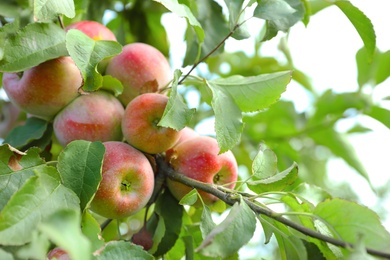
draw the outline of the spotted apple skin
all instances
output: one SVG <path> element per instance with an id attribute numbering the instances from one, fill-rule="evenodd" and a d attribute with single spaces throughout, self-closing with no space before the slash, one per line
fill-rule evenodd
<path id="1" fill-rule="evenodd" d="M 84 21 L 79 21 L 69 25 L 64 29 L 67 31 L 71 29 L 76 29 L 83 32 L 85 34 L 91 38 L 95 40 L 106 40 L 117 41 L 116 37 L 112 31 L 101 23 L 94 21 L 86 20 L 82 20 Z"/>
<path id="2" fill-rule="evenodd" d="M 31 115 L 50 121 L 53 119 L 56 114 L 79 95 L 78 89 L 82 86 L 82 78 L 79 70 L 72 59 L 68 56 L 58 58 L 46 61 L 32 68 L 28 69 L 22 73 L 3 73 L 2 84 L 8 97 L 14 105 Z"/>
<path id="3" fill-rule="evenodd" d="M 72 141 L 76 140 L 99 141 L 103 142 L 110 141 L 118 141 L 122 140 L 121 123 L 124 112 L 124 109 L 120 102 L 112 95 L 110 93 L 102 91 L 98 91 L 93 93 L 82 95 L 77 98 L 56 115 L 53 125 L 54 132 L 60 144 L 65 146 Z"/>
<path id="4" fill-rule="evenodd" d="M 146 93 L 153 93 L 165 87 L 171 81 L 171 69 L 168 61 L 164 55 L 159 50 L 152 46 L 144 43 L 135 42 L 123 46 L 122 52 L 111 59 L 108 65 L 107 64 L 106 74 L 110 75 L 121 81 L 124 88 L 122 94 L 118 97 L 121 102 L 125 106 L 137 96 Z"/>
<path id="5" fill-rule="evenodd" d="M 155 154 L 164 152 L 174 146 L 180 138 L 180 131 L 170 128 L 158 126 L 158 123 L 161 119 L 168 101 L 168 97 L 164 95 L 155 93 L 145 93 L 137 97 L 129 103 L 125 110 L 125 111 L 122 121 L 122 129 L 123 135 L 127 142 L 136 148 L 146 153 Z"/>
<path id="6" fill-rule="evenodd" d="M 188 177 L 205 183 L 219 185 L 224 185 L 224 188 L 233 189 L 238 177 L 238 169 L 237 162 L 232 152 L 228 151 L 222 154 L 218 154 L 220 150 L 217 142 L 214 138 L 206 136 L 195 136 L 181 143 L 166 152 L 166 158 L 175 171 Z M 182 199 L 193 188 L 169 179 L 168 178 L 167 183 L 169 189 L 175 198 L 178 200 Z M 218 198 L 208 193 L 198 190 L 205 204 L 210 205 L 217 201 Z M 198 200 L 194 206 L 202 206 L 201 202 Z"/>
<path id="7" fill-rule="evenodd" d="M 91 210 L 104 217 L 112 219 L 121 219 L 133 215 L 145 207 L 152 194 L 154 186 L 154 173 L 151 165 L 144 154 L 124 142 L 112 141 L 103 143 L 106 150 L 103 161 L 102 170 L 102 180 L 96 193 L 91 203 Z"/>

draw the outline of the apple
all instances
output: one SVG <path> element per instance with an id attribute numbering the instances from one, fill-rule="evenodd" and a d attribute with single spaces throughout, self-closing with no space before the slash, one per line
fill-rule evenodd
<path id="1" fill-rule="evenodd" d="M 194 137 L 199 136 L 199 134 L 193 129 L 189 127 L 186 127 L 181 130 L 180 131 L 180 135 L 179 139 L 175 145 L 175 146 L 181 143 Z"/>
<path id="2" fill-rule="evenodd" d="M 170 80 L 170 66 L 164 55 L 154 47 L 150 45 L 142 43 L 132 43 L 124 46 L 121 53 L 111 59 L 106 69 L 106 74 L 110 75 L 118 79 L 123 84 L 124 88 L 122 94 L 118 97 L 121 102 L 125 106 L 133 99 L 137 96 L 144 93 L 156 92 L 167 85 Z"/>
<path id="3" fill-rule="evenodd" d="M 23 123 L 23 121 L 20 117 L 20 114 L 21 110 L 11 102 L 5 102 L 7 101 L 1 102 L 0 100 L 0 109 L 1 107 L 0 116 L 0 138 L 4 139 L 9 133 L 13 128 Z"/>
<path id="4" fill-rule="evenodd" d="M 221 154 L 218 154 L 220 150 L 216 139 L 206 136 L 199 136 L 188 139 L 166 152 L 166 158 L 175 171 L 188 177 L 209 184 L 222 185 L 226 188 L 233 189 L 238 177 L 238 168 L 236 160 L 231 150 Z M 173 196 L 180 201 L 193 188 L 169 179 L 167 181 L 167 185 Z M 198 191 L 206 205 L 210 205 L 219 199 L 218 198 L 208 193 L 202 191 Z M 202 206 L 201 202 L 198 200 L 194 206 Z"/>
<path id="5" fill-rule="evenodd" d="M 71 29 L 76 29 L 81 31 L 91 38 L 95 40 L 110 40 L 115 41 L 117 40 L 113 32 L 101 23 L 94 21 L 85 20 L 83 21 L 79 21 L 69 25 L 64 29 L 67 31 Z"/>
<path id="6" fill-rule="evenodd" d="M 72 59 L 68 56 L 66 56 L 44 62 L 21 73 L 4 73 L 2 82 L 5 91 L 11 102 L 21 109 L 30 114 L 43 119 L 50 120 L 65 106 L 79 95 L 78 90 L 82 83 L 82 78 L 79 70 Z"/>
<path id="7" fill-rule="evenodd" d="M 148 160 L 144 154 L 131 146 L 123 142 L 113 141 L 103 143 L 106 150 L 103 161 L 102 170 L 102 179 L 98 189 L 91 203 L 91 210 L 104 217 L 114 219 L 119 219 L 127 217 L 134 214 L 143 208 L 149 200 L 153 192 L 154 186 L 154 172 Z"/>
<path id="8" fill-rule="evenodd" d="M 70 142 L 74 140 L 101 141 L 118 141 L 122 139 L 121 126 L 121 121 L 124 113 L 124 109 L 122 105 L 114 96 L 107 92 L 103 91 L 98 91 L 89 94 L 81 95 L 64 108 L 54 119 L 53 127 L 55 135 L 61 145 L 65 146 Z"/>
<path id="9" fill-rule="evenodd" d="M 57 248 L 54 248 L 48 252 L 47 257 L 48 260 L 56 259 L 59 260 L 70 260 L 70 257 L 67 252 L 60 248 L 56 247 Z"/>
<path id="10" fill-rule="evenodd" d="M 134 244 L 142 246 L 146 251 L 153 247 L 153 237 L 151 233 L 147 230 L 146 226 L 143 226 L 139 231 L 132 236 L 132 241 Z"/>
<path id="11" fill-rule="evenodd" d="M 178 140 L 180 136 L 180 132 L 170 128 L 158 126 L 158 124 L 163 114 L 168 101 L 168 97 L 164 95 L 155 93 L 146 93 L 136 97 L 130 102 L 126 108 L 122 121 L 122 131 L 125 139 L 129 144 L 146 153 L 155 154 L 163 152 L 171 148 Z"/>

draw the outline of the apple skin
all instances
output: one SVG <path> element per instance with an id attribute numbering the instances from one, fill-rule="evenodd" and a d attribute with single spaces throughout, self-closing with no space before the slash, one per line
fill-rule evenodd
<path id="1" fill-rule="evenodd" d="M 121 121 L 124 113 L 124 109 L 122 105 L 114 96 L 107 92 L 103 91 L 99 91 L 79 96 L 67 106 L 55 117 L 53 125 L 54 132 L 60 144 L 64 146 L 74 140 L 101 141 L 101 142 L 110 141 L 118 141 L 122 139 L 121 126 Z"/>
<path id="2" fill-rule="evenodd" d="M 56 247 L 57 248 L 54 248 L 48 252 L 47 257 L 48 260 L 54 259 L 61 260 L 70 260 L 70 257 L 67 252 L 60 248 Z"/>
<path id="3" fill-rule="evenodd" d="M 148 160 L 144 154 L 126 143 L 115 141 L 103 143 L 106 149 L 103 161 L 102 170 L 102 180 L 96 193 L 91 203 L 91 210 L 104 217 L 114 219 L 121 219 L 133 215 L 144 207 L 149 200 L 153 192 L 154 186 L 154 172 Z"/>
<path id="4" fill-rule="evenodd" d="M 139 231 L 132 236 L 132 241 L 134 244 L 142 246 L 144 250 L 148 251 L 153 245 L 153 237 L 151 233 L 147 230 L 146 226 L 143 226 Z"/>
<path id="5" fill-rule="evenodd" d="M 74 23 L 69 25 L 64 29 L 67 31 L 71 29 L 76 29 L 83 32 L 84 33 L 91 38 L 95 40 L 106 40 L 117 41 L 116 37 L 112 31 L 102 24 L 98 22 L 94 21 L 85 20 L 83 21 L 76 22 Z"/>
<path id="6" fill-rule="evenodd" d="M 124 88 L 122 93 L 118 98 L 125 107 L 132 99 L 141 94 L 155 92 L 164 87 L 170 82 L 170 66 L 165 56 L 157 49 L 150 45 L 142 43 L 132 43 L 124 46 L 121 53 L 111 59 L 106 69 L 106 74 L 115 77 L 123 84 Z"/>
<path id="7" fill-rule="evenodd" d="M 163 114 L 168 101 L 168 97 L 164 95 L 155 93 L 146 93 L 136 97 L 130 102 L 126 108 L 122 121 L 122 130 L 124 137 L 129 144 L 138 149 L 146 153 L 155 154 L 164 152 L 174 146 L 174 145 L 178 140 L 180 136 L 180 132 L 173 129 L 159 126 L 156 125 L 160 120 Z"/>
<path id="8" fill-rule="evenodd" d="M 229 189 L 233 189 L 238 177 L 238 168 L 236 160 L 232 152 L 228 151 L 222 154 L 218 154 L 220 150 L 216 139 L 206 136 L 199 136 L 188 139 L 166 152 L 166 158 L 175 171 L 188 177 L 205 183 L 220 185 L 226 185 L 225 187 Z M 178 200 L 182 199 L 186 194 L 190 192 L 192 188 L 178 182 L 167 179 L 167 185 L 172 194 Z M 219 199 L 218 198 L 208 193 L 202 191 L 198 191 L 206 205 L 210 205 Z M 201 201 L 199 200 L 193 205 L 197 207 L 202 205 Z"/>
<path id="9" fill-rule="evenodd" d="M 199 135 L 195 130 L 191 128 L 186 126 L 186 127 L 181 130 L 180 131 L 180 137 L 176 144 L 174 145 L 176 146 L 181 143 L 194 137 L 199 136 Z"/>
<path id="10" fill-rule="evenodd" d="M 46 120 L 50 120 L 64 107 L 79 95 L 78 89 L 82 86 L 82 78 L 79 70 L 72 59 L 68 56 L 64 56 L 59 58 L 47 61 L 25 71 L 21 77 L 19 73 L 4 73 L 2 82 L 5 91 L 11 102 L 21 109 L 30 114 Z"/>

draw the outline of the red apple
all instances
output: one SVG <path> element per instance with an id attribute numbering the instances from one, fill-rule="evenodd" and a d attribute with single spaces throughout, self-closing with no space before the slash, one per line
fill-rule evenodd
<path id="1" fill-rule="evenodd" d="M 56 247 L 57 248 L 54 248 L 48 252 L 47 257 L 48 260 L 56 259 L 59 260 L 70 260 L 70 257 L 67 252 L 60 248 Z"/>
<path id="2" fill-rule="evenodd" d="M 180 137 L 175 146 L 181 143 L 194 137 L 199 136 L 199 134 L 193 129 L 189 127 L 186 127 L 181 130 L 180 131 Z"/>
<path id="3" fill-rule="evenodd" d="M 216 139 L 206 136 L 199 136 L 188 139 L 166 152 L 167 159 L 175 171 L 188 177 L 205 183 L 219 185 L 224 185 L 225 188 L 233 189 L 238 177 L 238 168 L 236 160 L 232 152 L 228 151 L 222 154 L 218 154 L 220 150 Z M 168 179 L 167 184 L 169 189 L 175 198 L 179 200 L 183 198 L 192 188 L 180 183 Z M 198 191 L 206 205 L 210 205 L 215 202 L 218 198 L 208 193 L 202 191 Z M 198 200 L 194 206 L 200 206 L 201 202 Z"/>
<path id="4" fill-rule="evenodd" d="M 116 38 L 113 32 L 101 23 L 94 21 L 90 21 L 86 20 L 84 21 L 80 21 L 69 25 L 64 29 L 67 31 L 71 29 L 76 29 L 81 31 L 91 38 L 95 40 L 109 40 L 116 41 Z"/>
<path id="5" fill-rule="evenodd" d="M 146 153 L 155 154 L 163 152 L 171 148 L 178 140 L 180 136 L 180 132 L 170 128 L 162 127 L 157 125 L 163 114 L 168 101 L 168 97 L 164 95 L 155 93 L 148 93 L 138 96 L 130 102 L 126 108 L 122 121 L 122 130 L 124 137 L 129 144 Z"/>
<path id="6" fill-rule="evenodd" d="M 118 97 L 124 106 L 137 96 L 144 93 L 156 92 L 161 88 L 166 86 L 170 80 L 170 66 L 164 55 L 158 50 L 152 46 L 142 43 L 132 43 L 124 46 L 122 52 L 118 55 L 112 58 L 107 67 L 106 74 L 110 75 L 121 81 L 124 87 L 123 93 Z"/>
<path id="7" fill-rule="evenodd" d="M 121 125 L 121 121 L 124 113 L 124 109 L 121 103 L 112 95 L 104 91 L 99 91 L 93 93 L 82 95 L 77 98 L 67 106 L 55 117 L 53 126 L 55 134 L 60 144 L 64 146 L 74 140 L 103 141 L 101 142 L 122 140 Z"/>
<path id="8" fill-rule="evenodd" d="M 28 113 L 47 120 L 51 120 L 60 110 L 79 95 L 78 90 L 82 83 L 82 78 L 79 70 L 72 59 L 69 57 L 62 57 L 47 61 L 37 66 L 27 70 L 22 73 L 3 73 L 3 86 L 5 91 L 12 103 Z"/>
<path id="9" fill-rule="evenodd" d="M 150 164 L 145 155 L 131 146 L 125 143 L 112 141 L 103 143 L 106 149 L 103 161 L 102 172 L 102 180 L 96 193 L 91 203 L 91 210 L 102 216 L 107 218 L 118 219 L 127 217 L 134 214 L 143 208 L 149 200 L 152 194 L 154 186 L 154 173 Z"/>
<path id="10" fill-rule="evenodd" d="M 153 237 L 151 233 L 147 230 L 146 226 L 143 226 L 139 231 L 132 236 L 132 241 L 134 244 L 142 246 L 146 251 L 153 247 Z"/>
<path id="11" fill-rule="evenodd" d="M 21 110 L 11 102 L 1 102 L 0 100 L 0 108 L 1 106 L 0 115 L 0 138 L 4 139 L 13 128 L 23 123 L 23 119 L 20 119 L 20 114 Z"/>

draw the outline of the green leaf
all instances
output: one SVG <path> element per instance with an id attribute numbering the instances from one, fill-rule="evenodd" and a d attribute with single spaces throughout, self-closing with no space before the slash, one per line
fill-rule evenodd
<path id="1" fill-rule="evenodd" d="M 211 212 L 210 208 L 208 206 L 204 206 L 202 212 L 200 225 L 200 229 L 202 234 L 203 239 L 205 239 L 216 226 L 212 219 Z"/>
<path id="2" fill-rule="evenodd" d="M 361 38 L 367 51 L 368 57 L 371 60 L 373 57 L 376 47 L 376 37 L 374 28 L 372 23 L 368 17 L 360 10 L 356 7 L 349 1 L 339 0 L 334 3 L 347 17 L 353 25 L 357 31 Z"/>
<path id="3" fill-rule="evenodd" d="M 39 224 L 38 229 L 44 234 L 52 241 L 58 246 L 66 251 L 69 255 L 71 259 L 78 260 L 87 260 L 92 258 L 92 254 L 91 245 L 90 241 L 82 234 L 80 226 L 80 210 L 62 209 L 64 210 L 59 210 L 52 214 L 45 220 Z"/>
<path id="4" fill-rule="evenodd" d="M 251 239 L 256 228 L 256 218 L 249 206 L 242 200 L 240 203 L 235 203 L 231 209 L 228 216 L 218 225 L 214 227 L 196 250 L 206 256 L 226 258 L 230 256 L 237 252 L 237 251 Z"/>
<path id="5" fill-rule="evenodd" d="M 9 34 L 4 45 L 4 56 L 0 63 L 0 71 L 5 72 L 18 72 L 26 70 L 48 60 L 68 55 L 65 44 L 65 33 L 62 28 L 52 23 L 32 23 L 13 34 Z"/>
<path id="6" fill-rule="evenodd" d="M 47 166 L 36 172 L 37 176 L 32 177 L 26 181 L 24 185 L 13 195 L 7 204 L 0 213 L 0 244 L 5 245 L 23 245 L 31 240 L 32 233 L 37 227 L 40 222 L 56 211 L 62 209 L 70 209 L 79 210 L 79 199 L 73 192 L 61 184 L 60 178 L 58 173 L 54 167 Z"/>
<path id="7" fill-rule="evenodd" d="M 255 17 L 263 19 L 267 21 L 266 26 L 266 34 L 262 41 L 268 40 L 276 36 L 277 32 L 280 31 L 287 32 L 289 28 L 299 21 L 303 19 L 305 14 L 305 9 L 302 1 L 298 0 L 262 0 L 264 1 L 259 1 L 253 15 Z"/>
<path id="8" fill-rule="evenodd" d="M 96 219 L 92 216 L 90 212 L 86 210 L 87 211 L 84 211 L 82 216 L 81 223 L 82 232 L 84 236 L 88 238 L 91 243 L 92 249 L 92 251 L 95 251 L 99 249 L 104 246 L 104 241 L 101 237 L 100 235 L 101 231 L 101 228 L 99 224 Z"/>
<path id="9" fill-rule="evenodd" d="M 313 213 L 319 216 L 332 226 L 344 241 L 354 244 L 359 243 L 359 237 L 362 236 L 364 243 L 367 247 L 385 252 L 390 253 L 389 243 L 390 239 L 390 234 L 382 225 L 380 220 L 377 214 L 368 208 L 353 202 L 340 199 L 333 199 L 331 200 L 327 200 L 317 205 L 317 206 Z"/>
<path id="10" fill-rule="evenodd" d="M 199 195 L 196 189 L 193 189 L 182 198 L 179 202 L 180 205 L 193 205 L 197 200 Z"/>
<path id="11" fill-rule="evenodd" d="M 335 155 L 341 158 L 353 168 L 362 176 L 369 182 L 369 177 L 367 172 L 364 166 L 358 157 L 356 153 L 354 148 L 347 139 L 346 136 L 336 131 L 332 128 L 327 128 L 319 129 L 319 130 L 308 134 L 317 144 L 322 145 L 328 148 Z"/>
<path id="12" fill-rule="evenodd" d="M 152 260 L 155 258 L 154 257 L 145 251 L 143 249 L 141 246 L 138 246 L 129 242 L 123 241 L 112 241 L 108 243 L 107 243 L 103 250 L 102 250 L 96 258 L 96 259 L 101 260 L 110 260 L 115 259 L 122 260 L 120 259 L 148 260 Z"/>
<path id="13" fill-rule="evenodd" d="M 272 176 L 263 179 L 259 179 L 255 176 L 252 176 L 252 181 L 247 182 L 249 188 L 253 191 L 259 194 L 263 192 L 272 191 L 280 191 L 293 184 L 297 180 L 298 176 L 298 165 L 294 162 L 290 167 L 283 171 L 275 174 Z"/>
<path id="14" fill-rule="evenodd" d="M 34 117 L 29 117 L 23 125 L 15 127 L 9 134 L 5 139 L 4 142 L 9 144 L 16 148 L 21 148 L 26 145 L 32 142 L 32 141 L 41 139 L 44 135 L 49 126 L 49 122 L 45 120 Z"/>
<path id="15" fill-rule="evenodd" d="M 229 23 L 230 31 L 236 30 L 235 31 L 232 36 L 234 38 L 238 40 L 245 39 L 250 37 L 250 34 L 247 27 L 245 21 L 244 23 L 245 15 L 245 10 L 242 10 L 243 6 L 242 6 L 244 1 L 242 0 L 237 1 L 231 0 L 225 0 L 225 3 L 228 8 L 229 12 Z M 235 26 L 239 24 L 241 25 L 237 28 Z"/>
<path id="16" fill-rule="evenodd" d="M 285 92 L 287 86 L 291 79 L 292 74 L 291 71 L 278 72 L 269 74 L 263 74 L 256 76 L 245 77 L 237 75 L 226 78 L 219 78 L 208 82 L 208 85 L 213 89 L 217 88 L 229 94 L 240 109 L 244 112 L 252 112 L 261 110 L 267 108 L 278 100 L 283 92 Z"/>
<path id="17" fill-rule="evenodd" d="M 34 171 L 39 171 L 43 167 L 45 162 L 39 157 L 39 149 L 35 148 L 29 149 L 26 154 L 22 155 L 20 154 L 18 155 L 13 152 L 8 145 L 2 145 L 0 148 L 0 212 L 9 200 L 13 194 L 19 190 L 22 186 L 30 177 L 34 176 Z M 8 164 L 11 158 L 18 164 L 12 168 Z"/>
<path id="18" fill-rule="evenodd" d="M 96 41 L 92 39 L 80 31 L 75 29 L 72 29 L 67 32 L 66 37 L 66 47 L 68 50 L 70 55 L 75 62 L 77 66 L 80 70 L 84 81 L 83 90 L 88 91 L 94 91 L 102 87 L 103 83 L 103 76 L 98 72 L 97 67 L 99 63 L 106 58 L 119 54 L 122 50 L 122 46 L 118 42 L 101 40 L 102 41 Z"/>
<path id="19" fill-rule="evenodd" d="M 370 108 L 364 111 L 365 114 L 375 119 L 380 122 L 384 125 L 390 129 L 390 110 L 374 105 L 373 104 Z"/>
<path id="20" fill-rule="evenodd" d="M 63 14 L 69 18 L 74 18 L 75 16 L 75 12 L 74 1 L 70 0 L 35 0 L 34 3 L 34 14 L 35 18 L 41 21 L 50 21 L 58 17 L 58 16 Z"/>
<path id="21" fill-rule="evenodd" d="M 0 259 L 5 260 L 14 260 L 14 258 L 12 254 L 6 251 L 1 248 L 0 249 Z"/>
<path id="22" fill-rule="evenodd" d="M 295 194 L 289 193 L 291 194 L 281 197 L 281 201 L 285 203 L 293 212 L 301 212 L 311 214 L 314 209 L 314 207 L 311 203 L 306 200 L 301 201 L 300 197 L 295 196 Z M 328 259 L 335 259 L 335 254 L 329 249 L 328 244 L 324 243 L 317 239 L 308 236 L 307 240 L 312 243 L 316 245 L 323 255 Z M 313 220 L 314 219 L 307 216 L 298 216 L 299 220 L 302 224 L 304 226 L 312 230 L 316 230 L 316 226 Z M 319 220 L 314 220 L 317 221 Z"/>
<path id="23" fill-rule="evenodd" d="M 104 75 L 101 89 L 104 90 L 105 90 L 111 93 L 116 97 L 123 93 L 123 87 L 122 83 L 118 79 L 113 77 L 110 75 Z"/>
<path id="24" fill-rule="evenodd" d="M 242 116 L 242 112 L 235 103 L 232 97 L 222 89 L 218 87 L 213 87 L 208 85 L 212 92 L 212 100 L 211 104 L 215 115 L 215 124 L 216 138 L 218 142 L 220 149 L 220 153 L 226 152 L 236 145 L 240 140 L 243 129 Z"/>
<path id="25" fill-rule="evenodd" d="M 181 130 L 187 125 L 188 125 L 195 112 L 195 109 L 189 109 L 185 103 L 183 97 L 179 94 L 177 89 L 178 85 L 178 81 L 182 73 L 178 70 L 176 70 L 174 75 L 174 79 L 172 84 L 172 88 L 170 92 L 168 103 L 164 111 L 162 118 L 158 124 L 159 126 L 168 127 L 172 128 L 176 130 Z"/>
<path id="26" fill-rule="evenodd" d="M 164 235 L 160 243 L 158 244 L 157 251 L 153 253 L 155 256 L 159 256 L 163 255 L 171 249 L 174 245 L 179 236 L 181 229 L 182 224 L 183 208 L 182 206 L 178 204 L 176 199 L 166 190 L 159 198 L 156 203 L 155 207 L 155 211 L 162 220 L 164 221 L 165 231 Z"/>
<path id="27" fill-rule="evenodd" d="M 104 145 L 100 142 L 92 142 L 81 140 L 70 142 L 59 155 L 58 160 L 57 168 L 61 176 L 62 181 L 65 186 L 74 191 L 80 199 L 80 204 L 81 210 L 85 210 L 92 199 L 97 190 L 102 177 L 101 171 L 105 150 Z"/>
<path id="28" fill-rule="evenodd" d="M 264 179 L 272 176 L 276 174 L 277 172 L 277 158 L 274 152 L 270 149 L 266 148 L 267 149 L 260 149 L 259 151 L 253 160 L 252 169 L 252 174 L 256 177 L 260 179 Z"/>
<path id="29" fill-rule="evenodd" d="M 377 66 L 375 76 L 375 82 L 377 85 L 385 81 L 390 75 L 389 65 L 390 63 L 390 51 L 386 51 L 386 52 L 379 54 L 378 53 L 377 62 Z"/>
<path id="30" fill-rule="evenodd" d="M 47 236 L 37 231 L 33 231 L 32 239 L 31 243 L 27 244 L 26 245 L 21 247 L 17 252 L 17 254 L 18 258 L 23 259 L 46 259 L 47 255 L 47 253 L 51 245 L 51 244 Z M 1 256 L 0 259 L 2 259 Z"/>
<path id="31" fill-rule="evenodd" d="M 308 259 L 307 251 L 303 243 L 299 238 L 292 234 L 288 227 L 283 224 L 272 219 L 264 215 L 258 216 L 258 217 L 263 227 L 268 233 L 267 237 L 270 237 L 273 233 L 278 243 L 279 248 L 280 258 L 288 260 L 303 259 Z"/>
<path id="32" fill-rule="evenodd" d="M 199 43 L 202 43 L 204 40 L 205 34 L 201 25 L 194 15 L 189 7 L 183 3 L 179 3 L 178 0 L 153 0 L 160 3 L 173 13 L 174 13 L 181 17 L 184 17 L 192 27 L 195 31 L 198 38 Z"/>
<path id="33" fill-rule="evenodd" d="M 242 117 L 242 112 L 251 112 L 260 110 L 268 107 L 277 101 L 285 90 L 291 78 L 291 71 L 286 72 L 278 72 L 270 74 L 264 74 L 250 77 L 234 76 L 226 78 L 219 78 L 214 80 L 206 81 L 206 86 L 212 91 L 212 99 L 211 104 L 215 114 L 215 127 L 217 140 L 220 147 L 220 154 L 230 149 L 239 142 L 243 128 Z"/>

